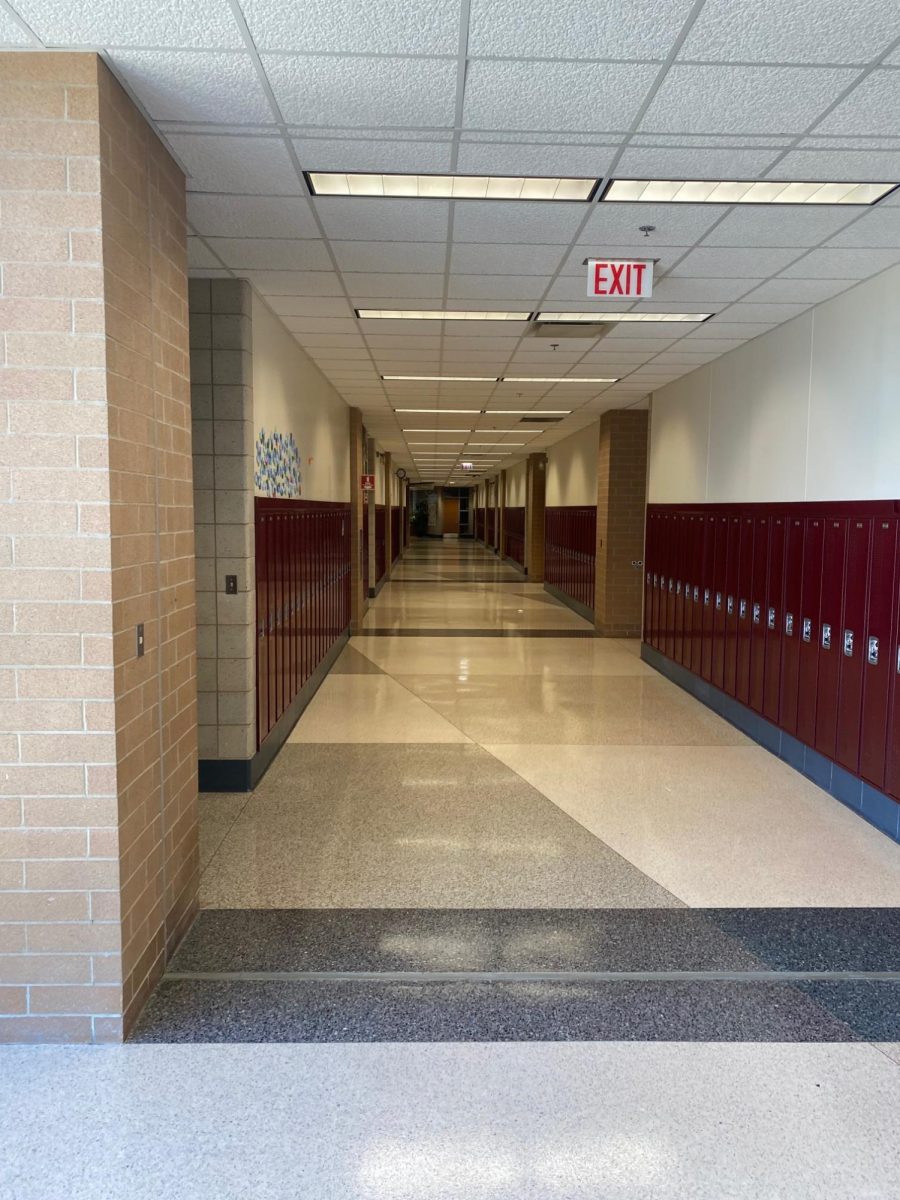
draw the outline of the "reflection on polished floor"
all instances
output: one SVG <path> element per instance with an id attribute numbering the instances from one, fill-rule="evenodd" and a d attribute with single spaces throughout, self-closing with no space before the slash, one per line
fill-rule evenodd
<path id="1" fill-rule="evenodd" d="M 1 1148 L 0 1197 L 149 1200 L 163 1194 L 356 1200 L 667 1200 L 892 1198 L 900 1193 L 896 1114 L 900 1099 L 900 848 L 644 664 L 636 642 L 603 639 L 583 620 L 484 548 L 464 541 L 412 545 L 254 794 L 202 797 L 202 912 L 145 1013 L 132 1045 L 118 1049 L 13 1052 L 0 1076 L 0 1106 L 16 1107 L 15 1142 Z M 139 1125 L 126 1183 L 105 1191 L 105 1174 L 80 1163 L 80 1144 L 113 1145 L 123 1120 Z M 75 1094 L 89 1121 L 75 1132 L 65 1108 Z M 40 1142 L 54 1129 L 53 1154 Z"/>

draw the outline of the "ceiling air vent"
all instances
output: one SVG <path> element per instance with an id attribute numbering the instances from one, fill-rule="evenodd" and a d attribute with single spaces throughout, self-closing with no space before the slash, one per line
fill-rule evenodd
<path id="1" fill-rule="evenodd" d="M 519 423 L 529 425 L 538 425 L 542 426 L 559 423 L 564 417 L 553 417 L 527 416 L 521 418 Z"/>
<path id="2" fill-rule="evenodd" d="M 581 322 L 533 322 L 528 331 L 528 336 L 557 340 L 568 339 L 599 340 L 606 336 L 614 327 L 614 322 L 599 322 L 595 323 Z"/>

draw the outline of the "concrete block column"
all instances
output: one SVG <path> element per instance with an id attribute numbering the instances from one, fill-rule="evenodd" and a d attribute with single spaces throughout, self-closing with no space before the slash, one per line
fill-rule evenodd
<path id="1" fill-rule="evenodd" d="M 607 636 L 628 637 L 640 636 L 642 619 L 643 571 L 640 565 L 643 555 L 646 494 L 649 415 L 646 411 L 610 410 L 603 414 L 600 425 L 598 468 L 597 533 L 595 595 L 595 625 Z"/>
<path id="2" fill-rule="evenodd" d="M 526 555 L 526 568 L 530 582 L 543 582 L 545 558 L 545 537 L 546 475 L 547 455 L 542 453 L 533 453 L 528 456 L 526 464 L 526 527 L 525 531 Z"/>

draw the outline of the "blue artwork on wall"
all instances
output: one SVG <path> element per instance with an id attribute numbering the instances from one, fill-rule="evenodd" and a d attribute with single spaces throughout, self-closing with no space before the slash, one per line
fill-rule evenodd
<path id="1" fill-rule="evenodd" d="M 280 498 L 299 498 L 301 494 L 301 477 L 299 449 L 292 434 L 285 435 L 277 431 L 267 432 L 263 427 L 257 436 L 255 451 L 255 490 L 266 496 Z"/>

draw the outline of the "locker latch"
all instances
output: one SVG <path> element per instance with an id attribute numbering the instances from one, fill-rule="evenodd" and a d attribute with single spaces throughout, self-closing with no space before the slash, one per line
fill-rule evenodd
<path id="1" fill-rule="evenodd" d="M 704 598 L 703 600 L 704 606 L 709 606 L 710 602 L 711 593 L 709 588 L 704 588 Z"/>
<path id="2" fill-rule="evenodd" d="M 748 606 L 746 599 L 741 599 L 739 602 L 739 619 L 746 619 Z"/>
<path id="3" fill-rule="evenodd" d="M 676 585 L 676 595 L 681 596 L 681 581 L 679 580 Z"/>
<path id="4" fill-rule="evenodd" d="M 897 673 L 900 674 L 900 646 L 898 646 L 897 657 Z"/>
<path id="5" fill-rule="evenodd" d="M 788 636 L 793 636 L 794 628 L 794 617 L 792 613 L 786 613 L 785 620 L 785 634 Z"/>
<path id="6" fill-rule="evenodd" d="M 674 579 L 670 577 L 668 583 L 668 589 L 669 593 L 672 593 L 674 589 Z"/>
<path id="7" fill-rule="evenodd" d="M 832 645 L 832 629 L 831 625 L 826 623 L 822 625 L 821 640 L 821 645 L 823 649 L 830 650 Z"/>
<path id="8" fill-rule="evenodd" d="M 653 577 L 653 586 L 654 588 L 658 588 L 658 574 L 654 572 Z"/>
<path id="9" fill-rule="evenodd" d="M 734 612 L 734 597 L 729 595 L 727 598 L 727 614 L 731 616 Z"/>
<path id="10" fill-rule="evenodd" d="M 651 573 L 647 571 L 646 580 L 648 587 L 651 583 Z"/>
<path id="11" fill-rule="evenodd" d="M 722 595 L 720 592 L 716 592 L 715 599 L 715 607 L 717 611 L 721 611 L 722 607 Z"/>
<path id="12" fill-rule="evenodd" d="M 867 661 L 869 665 L 877 665 L 879 657 L 879 638 L 875 636 L 869 636 L 867 646 Z"/>
<path id="13" fill-rule="evenodd" d="M 853 631 L 845 628 L 843 636 L 843 652 L 845 656 L 852 658 L 854 646 L 854 635 Z"/>
<path id="14" fill-rule="evenodd" d="M 812 620 L 809 618 L 803 618 L 802 623 L 802 631 L 801 635 L 803 641 L 808 643 L 811 641 L 812 629 Z"/>
<path id="15" fill-rule="evenodd" d="M 769 607 L 767 614 L 767 626 L 769 630 L 775 630 L 776 626 L 776 611 L 774 607 Z"/>
<path id="16" fill-rule="evenodd" d="M 754 624 L 759 625 L 761 622 L 761 607 L 760 603 L 756 602 L 753 604 L 752 615 L 752 620 Z"/>
<path id="17" fill-rule="evenodd" d="M 695 585 L 693 589 L 693 600 L 696 604 L 699 600 L 699 594 L 700 590 L 698 586 Z"/>

